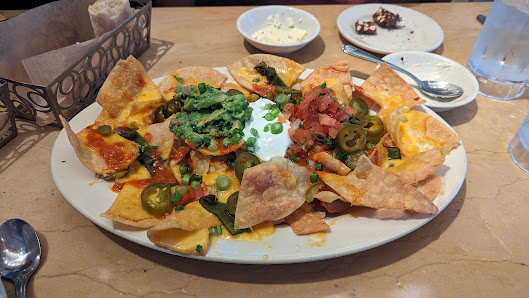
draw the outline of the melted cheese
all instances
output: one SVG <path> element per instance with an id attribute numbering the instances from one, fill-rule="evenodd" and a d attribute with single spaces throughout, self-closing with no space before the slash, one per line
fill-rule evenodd
<path id="1" fill-rule="evenodd" d="M 265 223 L 259 224 L 251 228 L 251 232 L 247 232 L 236 235 L 232 235 L 225 229 L 223 229 L 223 233 L 221 235 L 222 238 L 227 239 L 231 239 L 249 241 L 259 241 L 264 238 L 271 236 L 275 231 L 275 226 L 271 223 L 267 222 Z"/>
<path id="2" fill-rule="evenodd" d="M 215 187 L 216 192 L 217 200 L 222 203 L 226 203 L 229 197 L 240 189 L 240 183 L 233 171 L 220 170 L 206 175 L 203 178 L 203 183 L 209 186 Z M 222 175 L 225 175 L 229 177 L 231 181 L 230 187 L 227 190 L 221 191 L 216 188 L 216 178 Z"/>
<path id="3" fill-rule="evenodd" d="M 253 84 L 262 85 L 267 85 L 268 83 L 266 78 L 260 74 L 257 70 L 253 69 L 240 68 L 237 70 L 239 75 L 245 79 Z"/>
<path id="4" fill-rule="evenodd" d="M 327 239 L 327 233 L 325 232 L 319 232 L 312 234 L 307 237 L 306 240 L 307 245 L 313 247 L 320 247 L 324 245 L 326 243 Z"/>

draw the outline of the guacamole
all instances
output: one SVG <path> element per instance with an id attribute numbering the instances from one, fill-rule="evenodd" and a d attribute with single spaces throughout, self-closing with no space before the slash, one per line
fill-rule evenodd
<path id="1" fill-rule="evenodd" d="M 175 89 L 175 101 L 179 101 L 183 109 L 175 114 L 171 121 L 170 129 L 180 140 L 187 140 L 199 147 L 207 147 L 213 142 L 218 143 L 220 139 L 228 138 L 233 143 L 237 143 L 242 139 L 245 122 L 251 118 L 252 108 L 250 108 L 245 96 L 241 94 L 231 96 L 209 85 L 202 83 L 197 86 L 183 86 L 177 82 Z"/>

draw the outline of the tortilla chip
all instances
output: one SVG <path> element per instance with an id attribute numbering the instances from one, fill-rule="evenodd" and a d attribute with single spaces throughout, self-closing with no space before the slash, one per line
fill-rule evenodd
<path id="1" fill-rule="evenodd" d="M 235 228 L 242 229 L 250 227 L 266 221 L 275 221 L 283 218 L 287 216 L 302 205 L 305 201 L 305 193 L 310 184 L 310 172 L 305 168 L 297 165 L 287 159 L 280 157 L 274 157 L 269 161 L 247 169 L 244 172 L 240 188 L 235 219 Z"/>
<path id="2" fill-rule="evenodd" d="M 392 139 L 397 145 L 403 154 L 407 156 L 414 156 L 420 153 L 436 148 L 447 146 L 449 150 L 459 143 L 459 138 L 455 132 L 434 117 L 420 111 L 412 110 L 405 112 L 400 116 L 401 111 L 398 108 L 395 112 L 391 113 L 385 117 L 384 122 Z M 402 121 L 404 116 L 407 121 Z"/>
<path id="3" fill-rule="evenodd" d="M 75 134 L 64 117 L 60 116 L 61 122 L 67 134 L 69 140 L 78 158 L 83 165 L 90 170 L 98 174 L 106 175 L 118 172 L 128 168 L 137 157 L 139 153 L 139 149 L 133 142 L 122 137 L 115 133 L 112 133 L 107 136 L 102 136 L 96 132 L 94 133 L 92 128 L 88 127 Z M 108 146 L 114 150 L 112 155 L 103 155 L 95 148 L 89 145 L 95 141 L 103 141 Z M 90 134 L 93 138 L 88 139 L 87 136 Z"/>
<path id="4" fill-rule="evenodd" d="M 227 92 L 231 89 L 234 89 L 239 91 L 246 96 L 248 96 L 252 93 L 250 91 L 245 88 L 242 87 L 235 83 L 231 82 L 226 82 L 228 83 L 223 83 L 220 85 L 222 93 L 223 92 Z"/>
<path id="5" fill-rule="evenodd" d="M 305 70 L 305 68 L 296 62 L 287 58 L 266 54 L 253 54 L 255 55 L 250 55 L 234 63 L 226 66 L 236 82 L 241 86 L 262 96 L 266 96 L 270 91 L 270 85 L 266 78 L 258 73 L 253 67 L 264 61 L 269 67 L 275 68 L 277 74 L 287 86 L 292 86 L 298 78 Z M 259 86 L 256 88 L 253 86 Z"/>
<path id="6" fill-rule="evenodd" d="M 326 190 L 318 192 L 314 195 L 314 199 L 315 198 L 322 202 L 331 203 L 337 200 L 345 200 L 341 196 L 331 191 L 324 191 Z"/>
<path id="7" fill-rule="evenodd" d="M 359 205 L 358 201 L 362 196 L 365 191 L 362 185 L 358 184 L 354 185 L 345 181 L 347 176 L 343 176 L 331 173 L 323 172 L 316 172 L 321 180 L 330 188 L 338 194 L 344 199 L 352 205 Z"/>
<path id="8" fill-rule="evenodd" d="M 107 111 L 109 116 L 121 123 L 128 124 L 129 122 L 136 121 L 139 127 L 150 124 L 154 118 L 154 111 L 161 105 L 162 95 L 156 86 L 149 77 L 141 63 L 132 56 L 130 56 L 125 60 L 118 61 L 103 84 L 96 99 L 99 104 Z"/>
<path id="9" fill-rule="evenodd" d="M 448 150 L 447 146 L 443 147 L 435 148 L 411 157 L 402 156 L 401 160 L 387 160 L 383 161 L 381 167 L 390 172 L 398 176 L 409 184 L 414 184 L 426 178 L 436 170 L 440 165 L 444 163 L 446 154 Z"/>
<path id="10" fill-rule="evenodd" d="M 351 77 L 349 70 L 349 61 L 338 61 L 319 68 L 315 70 L 304 79 L 300 84 L 300 89 L 310 91 L 316 86 L 318 86 L 327 81 L 327 86 L 336 92 L 336 95 L 340 103 L 347 103 L 352 97 L 352 86 L 353 88 Z"/>
<path id="11" fill-rule="evenodd" d="M 322 163 L 324 168 L 331 171 L 338 173 L 338 174 L 343 176 L 348 174 L 348 173 L 352 170 L 348 167 L 342 162 L 326 152 L 319 152 L 315 154 L 314 153 L 313 159 L 317 162 Z"/>
<path id="12" fill-rule="evenodd" d="M 385 63 L 378 67 L 370 77 L 359 86 L 355 86 L 355 89 L 363 96 L 378 103 L 381 108 L 378 114 L 381 118 L 400 107 L 406 107 L 410 108 L 425 103 L 426 101 L 420 98 L 407 82 L 403 79 Z"/>
<path id="13" fill-rule="evenodd" d="M 108 210 L 100 216 L 105 217 L 117 222 L 136 227 L 147 228 L 151 227 L 160 222 L 162 218 L 157 217 L 150 214 L 142 207 L 141 196 L 142 189 L 132 185 L 130 182 L 125 182 L 116 199 Z"/>
<path id="14" fill-rule="evenodd" d="M 227 76 L 219 71 L 212 68 L 196 66 L 198 67 L 188 67 L 177 70 L 161 80 L 157 87 L 162 92 L 163 96 L 167 101 L 173 98 L 175 93 L 173 91 L 177 82 L 179 82 L 183 85 L 197 85 L 200 83 L 205 83 L 214 87 L 218 88 L 227 80 Z M 183 79 L 177 81 L 177 77 Z"/>
<path id="15" fill-rule="evenodd" d="M 438 175 L 432 174 L 423 180 L 413 185 L 429 199 L 432 200 L 435 198 L 440 191 L 442 182 L 442 177 Z"/>
<path id="16" fill-rule="evenodd" d="M 161 221 L 156 225 L 147 231 L 147 237 L 155 244 L 178 252 L 197 255 L 206 255 L 208 250 L 209 236 L 209 228 L 222 224 L 217 217 L 203 208 L 199 202 L 195 201 L 186 205 L 183 210 L 174 212 Z"/>
<path id="17" fill-rule="evenodd" d="M 138 133 L 144 137 L 144 138 L 150 146 L 156 146 L 153 151 L 154 155 L 158 155 L 164 160 L 169 159 L 173 146 L 176 137 L 169 128 L 170 120 L 172 119 L 168 119 L 163 122 L 147 126 L 138 130 Z"/>
<path id="18" fill-rule="evenodd" d="M 330 213 L 339 213 L 343 212 L 351 207 L 350 203 L 346 202 L 342 200 L 336 200 L 330 203 L 326 202 L 320 202 L 321 206 L 322 206 Z"/>
<path id="19" fill-rule="evenodd" d="M 367 156 L 361 156 L 358 161 L 356 170 L 347 177 L 346 182 L 356 185 L 357 181 L 354 177 L 358 168 L 360 168 L 362 172 L 361 176 L 365 176 L 367 170 L 367 176 L 361 186 L 366 191 L 358 201 L 361 205 L 377 209 L 399 209 L 422 213 L 437 214 L 439 210 L 428 198 L 415 188 L 404 181 L 395 175 L 377 166 L 372 164 Z"/>
<path id="20" fill-rule="evenodd" d="M 322 219 L 326 217 L 324 212 L 307 211 L 303 208 L 299 208 L 293 212 L 293 213 L 286 217 L 286 221 L 297 235 L 305 235 L 325 231 L 330 230 L 330 226 Z"/>

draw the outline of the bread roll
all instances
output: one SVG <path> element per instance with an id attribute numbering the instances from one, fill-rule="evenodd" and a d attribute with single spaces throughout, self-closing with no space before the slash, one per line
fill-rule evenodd
<path id="1" fill-rule="evenodd" d="M 115 29 L 132 15 L 129 0 L 97 0 L 94 4 L 89 6 L 88 9 L 91 21 L 96 37 L 98 37 L 106 33 Z"/>

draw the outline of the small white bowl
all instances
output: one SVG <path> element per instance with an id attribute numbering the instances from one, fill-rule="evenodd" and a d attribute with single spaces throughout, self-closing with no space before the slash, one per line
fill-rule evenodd
<path id="1" fill-rule="evenodd" d="M 403 79 L 409 83 L 419 96 L 426 101 L 425 105 L 436 112 L 442 112 L 463 106 L 473 101 L 477 97 L 479 86 L 477 80 L 469 70 L 462 65 L 446 57 L 431 53 L 409 51 L 411 52 L 399 52 L 387 55 L 382 59 L 409 71 L 422 80 L 427 80 L 446 81 L 460 86 L 464 91 L 463 95 L 458 98 L 451 101 L 439 101 L 431 98 L 420 91 L 415 81 L 403 73 L 397 72 Z"/>
<path id="2" fill-rule="evenodd" d="M 239 31 L 250 44 L 259 49 L 268 53 L 279 54 L 289 53 L 301 49 L 318 36 L 320 32 L 320 23 L 313 15 L 303 10 L 294 7 L 273 5 L 263 6 L 251 9 L 243 13 L 237 20 L 237 27 Z M 295 27 L 307 31 L 307 37 L 303 41 L 289 44 L 277 44 L 265 42 L 252 37 L 253 33 L 266 27 L 267 25 L 267 17 L 277 15 L 286 24 L 286 20 L 289 16 L 294 22 Z"/>

